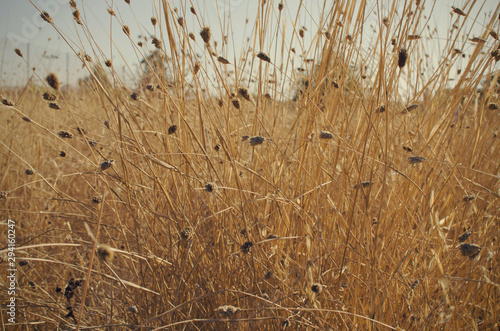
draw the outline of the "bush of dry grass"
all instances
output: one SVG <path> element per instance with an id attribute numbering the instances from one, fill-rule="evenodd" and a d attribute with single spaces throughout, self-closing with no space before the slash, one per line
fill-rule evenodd
<path id="1" fill-rule="evenodd" d="M 499 43 L 490 32 L 498 30 L 498 8 L 484 25 L 483 40 L 468 40 L 468 61 L 453 85 L 448 84 L 452 66 L 462 53 L 456 37 L 446 39 L 440 66 L 426 73 L 426 42 L 414 33 L 424 26 L 423 1 L 405 2 L 404 9 L 394 5 L 379 21 L 368 53 L 362 43 L 366 1 L 325 2 L 323 16 L 315 21 L 316 31 L 297 25 L 283 27 L 288 4 L 269 1 L 260 3 L 254 43 L 282 32 L 283 42 L 274 49 L 253 48 L 235 60 L 222 45 L 215 45 L 213 28 L 199 23 L 198 30 L 190 30 L 185 17 L 202 14 L 194 8 L 175 8 L 162 0 L 149 31 L 157 31 L 152 45 L 134 46 L 143 57 L 145 70 L 140 89 L 125 85 L 97 44 L 92 55 L 79 55 L 90 76 L 78 90 L 55 87 L 56 76 L 19 89 L 2 90 L 0 209 L 4 219 L 16 220 L 17 321 L 19 329 L 240 329 L 273 330 L 282 329 L 494 329 L 500 324 L 499 259 L 500 174 L 498 88 L 493 84 L 482 84 L 483 77 L 499 78 L 495 68 Z M 471 19 L 466 9 L 449 8 L 458 23 L 453 36 L 463 33 Z M 7 221 L 2 224 L 2 265 L 7 265 Z M 161 50 L 160 64 L 148 62 L 148 50 Z M 119 22 L 127 36 L 136 28 L 131 22 Z M 86 26 L 84 17 L 78 14 L 78 30 Z M 1 292 L 1 302 L 9 300 L 6 290 Z M 302 7 L 292 17 L 308 12 Z M 314 40 L 308 47 L 304 35 Z"/>

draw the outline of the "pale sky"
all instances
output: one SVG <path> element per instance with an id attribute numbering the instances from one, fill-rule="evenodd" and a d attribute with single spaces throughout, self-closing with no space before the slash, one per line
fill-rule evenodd
<path id="1" fill-rule="evenodd" d="M 0 0 L 0 36 L 2 56 L 0 86 L 25 84 L 30 71 L 26 64 L 12 51 L 16 46 L 22 51 L 30 66 L 36 68 L 42 78 L 50 71 L 56 72 L 64 83 L 73 84 L 86 74 L 75 54 L 55 31 L 52 26 L 42 21 L 38 12 L 29 0 Z M 130 26 L 132 41 L 137 42 L 142 34 L 148 37 L 148 48 L 154 49 L 150 44 L 150 36 L 156 33 L 150 22 L 150 18 L 157 15 L 155 7 L 162 1 L 144 0 L 131 0 L 130 6 L 123 0 L 77 0 L 77 5 L 83 18 L 90 30 L 92 36 L 103 52 L 102 58 L 112 58 L 117 72 L 127 64 L 123 75 L 132 77 L 141 58 L 121 29 L 120 23 Z M 225 18 L 231 11 L 233 36 L 229 36 L 230 40 L 229 49 L 224 51 L 232 62 L 245 47 L 246 37 L 252 37 L 253 22 L 257 13 L 257 0 L 170 0 L 171 6 L 178 8 L 178 15 L 184 17 L 187 29 L 196 35 L 199 52 L 203 53 L 203 46 L 199 38 L 200 25 L 208 25 L 212 27 L 214 40 L 222 41 L 222 34 L 220 30 L 219 13 L 226 12 Z M 83 29 L 74 22 L 68 0 L 32 0 L 38 7 L 49 12 L 58 28 L 78 47 L 84 47 L 87 53 L 93 55 Z M 451 6 L 463 8 L 467 0 L 443 0 L 441 1 L 426 1 L 425 6 L 428 11 L 434 5 L 434 14 L 430 17 L 429 24 L 431 28 L 438 27 L 438 38 L 434 38 L 436 53 L 447 37 L 446 33 L 452 23 Z M 318 20 L 323 2 L 319 0 L 303 0 L 303 7 L 297 25 L 307 27 L 306 39 L 317 31 L 315 24 Z M 468 18 L 467 28 L 473 27 L 478 35 L 484 30 L 485 18 L 493 13 L 499 3 L 494 0 L 487 0 L 476 4 Z M 291 30 L 300 0 L 286 0 L 284 14 L 289 31 Z M 118 16 L 112 20 L 113 39 L 117 46 L 112 48 L 110 44 L 110 16 L 107 11 L 111 6 Z M 269 49 L 276 40 L 269 37 L 264 48 Z M 192 4 L 198 12 L 197 18 L 188 11 Z M 368 1 L 372 13 L 376 7 L 376 0 Z M 379 5 L 387 5 L 387 1 L 380 0 Z M 365 46 L 365 52 L 369 52 L 369 46 Z M 280 2 L 275 0 L 274 7 Z M 117 53 L 117 49 L 121 50 L 122 54 Z M 248 17 L 249 23 L 244 23 Z M 471 17 L 477 17 L 476 21 Z"/>

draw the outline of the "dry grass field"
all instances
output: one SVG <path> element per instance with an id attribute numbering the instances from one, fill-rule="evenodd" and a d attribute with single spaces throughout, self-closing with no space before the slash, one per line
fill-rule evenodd
<path id="1" fill-rule="evenodd" d="M 325 1 L 323 15 L 313 23 L 318 29 L 283 22 L 286 15 L 296 18 L 307 12 L 305 6 L 290 14 L 285 1 L 259 1 L 259 16 L 248 18 L 252 34 L 247 51 L 237 57 L 214 27 L 204 25 L 202 16 L 189 3 L 177 8 L 165 0 L 156 2 L 157 14 L 151 22 L 125 22 L 110 8 L 110 21 L 122 26 L 124 34 L 143 29 L 155 37 L 141 43 L 129 39 L 143 63 L 134 86 L 125 82 L 88 31 L 79 3 L 71 2 L 76 28 L 93 48 L 81 49 L 70 42 L 90 76 L 78 87 L 59 86 L 58 77 L 36 76 L 22 88 L 1 88 L 0 133 L 1 303 L 9 302 L 7 271 L 9 261 L 8 230 L 15 228 L 16 324 L 9 326 L 6 304 L 2 304 L 2 327 L 23 330 L 452 330 L 498 330 L 500 326 L 500 153 L 499 46 L 500 9 L 494 7 L 479 36 L 467 30 L 476 19 L 468 14 L 479 2 L 472 1 L 464 8 L 448 8 L 454 24 L 441 44 L 439 63 L 432 69 L 428 46 L 433 34 L 423 14 L 423 1 L 408 1 L 382 10 L 366 1 Z M 376 15 L 377 23 L 367 51 L 364 23 L 367 15 Z M 56 34 L 62 33 L 49 13 L 40 13 Z M 193 31 L 185 22 L 188 16 L 200 23 Z M 113 8 L 127 11 L 128 3 L 116 1 Z M 19 62 L 26 61 L 19 50 Z"/>

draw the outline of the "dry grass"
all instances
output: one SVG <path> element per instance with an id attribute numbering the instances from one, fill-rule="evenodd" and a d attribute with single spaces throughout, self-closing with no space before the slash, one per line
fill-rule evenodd
<path id="1" fill-rule="evenodd" d="M 483 41 L 467 41 L 467 62 L 450 89 L 448 79 L 461 51 L 457 36 L 467 34 L 468 8 L 450 8 L 457 21 L 444 45 L 441 65 L 433 72 L 427 64 L 425 40 L 433 37 L 425 28 L 421 2 L 409 1 L 379 17 L 369 53 L 361 44 L 366 2 L 326 2 L 322 17 L 314 22 L 317 32 L 299 25 L 284 28 L 284 15 L 299 16 L 308 10 L 287 14 L 287 5 L 272 1 L 262 2 L 255 23 L 255 48 L 234 59 L 213 28 L 204 27 L 198 8 L 172 8 L 167 1 L 160 1 L 152 25 L 144 21 L 140 27 L 111 15 L 128 36 L 142 27 L 156 36 L 152 43 L 134 48 L 148 60 L 139 89 L 129 90 L 98 45 L 79 56 L 93 78 L 77 90 L 59 88 L 58 77 L 28 85 L 23 89 L 2 90 L 0 154 L 0 208 L 3 218 L 16 220 L 18 274 L 17 319 L 19 329 L 170 329 L 209 330 L 346 329 L 420 329 L 475 330 L 497 329 L 500 323 L 499 269 L 500 163 L 499 123 L 498 92 L 495 53 L 500 43 L 488 32 L 499 30 L 498 8 L 484 25 Z M 282 32 L 284 41 L 271 50 L 256 46 L 266 38 L 273 38 Z M 148 54 L 157 48 L 163 52 L 160 69 Z M 201 19 L 197 30 L 191 31 L 185 19 L 190 15 Z M 2 246 L 6 246 L 7 226 L 2 222 Z M 78 30 L 86 26 L 84 16 L 78 15 Z M 483 78 L 495 75 L 494 83 L 481 84 Z M 303 90 L 294 102 L 292 86 Z M 41 16 L 57 28 L 48 12 Z M 0 302 L 8 300 L 6 291 L 2 290 Z M 309 47 L 302 37 L 313 40 Z"/>

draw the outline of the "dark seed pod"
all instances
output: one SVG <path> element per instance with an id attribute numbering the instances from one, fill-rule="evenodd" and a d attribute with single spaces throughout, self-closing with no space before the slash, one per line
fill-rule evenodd
<path id="1" fill-rule="evenodd" d="M 49 101 L 55 101 L 57 97 L 53 94 L 48 92 L 45 92 L 43 95 L 43 99 Z"/>
<path id="2" fill-rule="evenodd" d="M 471 195 L 467 196 L 465 196 L 463 197 L 463 201 L 468 202 L 469 202 L 475 199 L 475 196 Z"/>
<path id="3" fill-rule="evenodd" d="M 191 238 L 192 238 L 194 230 L 190 227 L 187 227 L 180 231 L 180 236 L 182 240 L 187 240 Z"/>
<path id="4" fill-rule="evenodd" d="M 325 131 L 320 131 L 319 138 L 322 139 L 333 139 L 334 137 L 334 136 L 331 132 Z"/>
<path id="5" fill-rule="evenodd" d="M 405 48 L 401 48 L 399 51 L 398 58 L 398 65 L 401 69 L 402 68 L 405 66 L 406 62 L 408 56 L 407 51 Z"/>
<path id="6" fill-rule="evenodd" d="M 52 23 L 53 21 L 53 20 L 49 14 L 49 13 L 45 11 L 40 14 L 40 15 L 42 19 L 48 23 Z"/>
<path id="7" fill-rule="evenodd" d="M 61 109 L 59 105 L 56 103 L 53 102 L 49 103 L 49 108 L 56 110 L 57 110 Z"/>
<path id="8" fill-rule="evenodd" d="M 69 132 L 65 131 L 59 131 L 58 134 L 58 136 L 64 139 L 71 139 L 73 136 L 74 135 Z"/>
<path id="9" fill-rule="evenodd" d="M 481 246 L 479 246 L 475 244 L 470 244 L 464 243 L 460 245 L 459 248 L 463 256 L 468 257 L 471 259 L 474 259 L 479 254 L 481 250 Z"/>
<path id="10" fill-rule="evenodd" d="M 61 84 L 59 80 L 57 75 L 54 73 L 50 73 L 46 78 L 46 80 L 49 85 L 50 86 L 56 90 L 58 90 L 59 89 Z"/>
<path id="11" fill-rule="evenodd" d="M 247 242 L 246 242 L 241 246 L 241 250 L 244 254 L 248 254 L 250 251 L 253 245 L 253 243 L 249 241 Z"/>
<path id="12" fill-rule="evenodd" d="M 469 238 L 472 233 L 472 229 L 471 231 L 470 229 L 464 233 L 457 238 L 458 242 L 462 243 L 463 242 Z"/>
<path id="13" fill-rule="evenodd" d="M 173 124 L 175 125 L 171 125 L 168 129 L 168 134 L 171 135 L 169 134 L 174 134 L 177 130 L 178 129 L 177 125 Z"/>
<path id="14" fill-rule="evenodd" d="M 264 53 L 263 52 L 259 52 L 257 55 L 258 58 L 266 62 L 270 63 L 271 61 L 270 57 Z"/>
<path id="15" fill-rule="evenodd" d="M 265 138 L 260 136 L 254 136 L 256 137 L 251 137 L 249 141 L 250 141 L 250 145 L 253 146 L 259 145 L 263 143 L 265 140 Z"/>
<path id="16" fill-rule="evenodd" d="M 210 27 L 206 26 L 205 27 L 204 26 L 200 32 L 200 35 L 202 38 L 204 42 L 208 44 L 210 40 L 211 36 L 211 32 Z"/>
<path id="17" fill-rule="evenodd" d="M 97 204 L 101 203 L 102 201 L 102 197 L 98 196 L 94 196 L 92 199 L 92 203 Z"/>
<path id="18" fill-rule="evenodd" d="M 241 96 L 245 99 L 249 101 L 251 101 L 251 97 L 249 92 L 248 89 L 244 88 L 239 88 L 238 91 Z"/>
<path id="19" fill-rule="evenodd" d="M 110 168 L 114 165 L 114 160 L 110 159 L 111 160 L 107 160 L 101 163 L 100 166 L 101 170 L 103 170 L 103 171 Z"/>
<path id="20" fill-rule="evenodd" d="M 321 284 L 317 283 L 316 283 L 311 286 L 311 290 L 315 293 L 319 294 L 322 291 L 323 287 Z"/>
<path id="21" fill-rule="evenodd" d="M 210 193 L 214 191 L 214 184 L 210 183 L 206 184 L 204 189 L 205 191 Z"/>
<path id="22" fill-rule="evenodd" d="M 108 245 L 103 244 L 99 245 L 97 249 L 97 253 L 100 259 L 108 263 L 112 261 L 114 257 L 114 250 Z"/>
<path id="23" fill-rule="evenodd" d="M 408 158 L 408 162 L 411 164 L 416 164 L 425 162 L 427 159 L 424 157 L 416 156 L 412 156 Z"/>
<path id="24" fill-rule="evenodd" d="M 236 109 L 240 109 L 240 100 L 237 98 L 233 99 L 231 101 L 233 105 Z"/>

